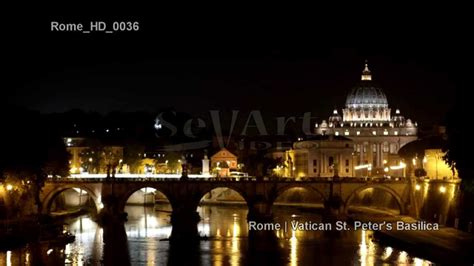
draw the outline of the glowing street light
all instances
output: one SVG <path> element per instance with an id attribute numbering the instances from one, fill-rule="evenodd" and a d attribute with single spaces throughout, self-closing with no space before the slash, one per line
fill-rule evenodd
<path id="1" fill-rule="evenodd" d="M 13 188 L 14 187 L 10 184 L 9 183 L 6 187 L 6 188 L 7 191 L 11 191 Z"/>
<path id="2" fill-rule="evenodd" d="M 421 188 L 422 187 L 418 184 L 416 184 L 415 188 L 416 190 L 420 190 Z"/>
<path id="3" fill-rule="evenodd" d="M 440 186 L 439 190 L 441 193 L 445 193 L 446 191 L 446 187 L 444 186 Z"/>

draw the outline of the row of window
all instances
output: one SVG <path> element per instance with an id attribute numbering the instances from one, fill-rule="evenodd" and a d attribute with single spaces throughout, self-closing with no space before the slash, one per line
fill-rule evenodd
<path id="1" fill-rule="evenodd" d="M 398 145 L 395 143 L 391 143 L 385 142 L 383 143 L 382 144 L 382 152 L 386 153 L 390 152 L 392 154 L 396 154 L 398 150 Z M 366 144 L 355 144 L 354 147 L 354 151 L 355 151 L 360 153 L 362 149 L 363 153 L 366 153 L 367 151 L 368 145 Z M 377 152 L 377 144 L 372 144 L 372 150 L 373 152 Z"/>
<path id="2" fill-rule="evenodd" d="M 350 134 L 351 133 L 347 130 L 342 133 L 346 136 L 349 136 Z M 385 130 L 382 134 L 385 135 L 389 135 L 389 132 Z M 341 134 L 339 131 L 335 131 L 335 135 L 338 136 Z M 362 134 L 361 133 L 360 131 L 356 131 L 356 135 L 358 136 Z M 377 131 L 373 130 L 375 131 L 372 131 L 372 135 L 377 135 Z M 398 131 L 394 131 L 393 133 L 394 135 L 398 135 L 399 134 Z"/>

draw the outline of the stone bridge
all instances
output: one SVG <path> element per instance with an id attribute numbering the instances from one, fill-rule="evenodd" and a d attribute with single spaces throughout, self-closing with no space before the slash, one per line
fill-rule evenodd
<path id="1" fill-rule="evenodd" d="M 334 181 L 316 179 L 297 181 L 290 179 L 269 180 L 243 179 L 236 181 L 229 179 L 189 179 L 185 180 L 175 179 L 133 178 L 99 179 L 69 179 L 47 180 L 40 196 L 43 204 L 42 213 L 49 213 L 55 197 L 65 190 L 72 188 L 79 188 L 87 191 L 94 202 L 98 213 L 109 219 L 120 219 L 126 216 L 124 209 L 128 198 L 135 192 L 146 187 L 154 188 L 165 195 L 168 199 L 172 208 L 171 220 L 172 228 L 171 238 L 179 238 L 190 234 L 197 235 L 197 224 L 200 220 L 197 208 L 204 195 L 216 188 L 229 188 L 239 193 L 247 203 L 248 209 L 248 220 L 263 221 L 272 221 L 272 206 L 279 195 L 292 188 L 303 188 L 318 194 L 321 198 L 326 209 L 332 209 L 338 212 L 346 213 L 352 199 L 363 190 L 371 188 L 380 189 L 390 194 L 398 203 L 400 214 L 409 214 L 414 215 L 413 196 L 413 185 L 408 181 L 362 181 L 354 178 Z"/>

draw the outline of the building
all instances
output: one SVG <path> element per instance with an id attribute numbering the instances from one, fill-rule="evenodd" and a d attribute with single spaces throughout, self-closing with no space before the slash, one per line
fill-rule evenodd
<path id="1" fill-rule="evenodd" d="M 84 138 L 77 138 L 65 137 L 64 141 L 67 151 L 72 155 L 69 162 L 70 168 L 70 173 L 73 174 L 89 173 L 102 174 L 113 171 L 112 167 L 116 166 L 115 172 L 120 172 L 122 165 L 124 154 L 124 150 L 123 146 L 111 146 L 113 145 L 103 146 L 98 142 Z"/>
<path id="2" fill-rule="evenodd" d="M 88 149 L 89 147 L 86 146 L 85 142 L 85 138 L 75 137 L 67 137 L 63 139 L 67 150 L 70 154 L 71 155 L 69 163 L 70 165 L 70 170 L 71 174 L 79 174 L 83 172 L 84 172 L 84 168 L 81 167 L 83 163 L 81 159 L 81 153 L 82 153 Z"/>
<path id="3" fill-rule="evenodd" d="M 319 135 L 307 140 L 295 142 L 293 146 L 293 150 L 287 151 L 288 156 L 292 159 L 286 161 L 290 161 L 294 162 L 294 167 L 289 175 L 297 178 L 306 177 L 322 177 L 345 176 L 353 176 L 354 167 L 353 162 L 353 141 L 343 136 L 325 135 Z"/>
<path id="4" fill-rule="evenodd" d="M 336 108 L 328 120 L 324 120 L 320 123 L 315 124 L 315 133 L 318 135 L 324 135 L 343 136 L 352 140 L 353 152 L 354 176 L 393 175 L 404 175 L 404 169 L 406 165 L 401 161 L 398 155 L 399 149 L 408 143 L 417 139 L 417 123 L 405 118 L 397 108 L 393 114 L 385 94 L 382 89 L 375 84 L 372 79 L 372 75 L 366 63 L 362 73 L 361 80 L 350 92 L 347 96 L 345 106 L 342 110 L 342 117 Z"/>
<path id="5" fill-rule="evenodd" d="M 212 156 L 211 157 L 211 166 L 215 175 L 225 177 L 230 175 L 230 170 L 236 170 L 237 168 L 237 156 L 232 153 L 225 148 L 222 148 L 222 149 Z"/>

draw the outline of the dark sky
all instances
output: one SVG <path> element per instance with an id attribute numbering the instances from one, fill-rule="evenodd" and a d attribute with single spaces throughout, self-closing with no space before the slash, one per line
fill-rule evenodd
<path id="1" fill-rule="evenodd" d="M 10 27 L 4 64 L 6 68 L 2 89 L 8 102 L 47 112 L 60 112 L 75 108 L 103 112 L 113 111 L 153 110 L 171 106 L 182 112 L 201 113 L 211 109 L 230 110 L 250 110 L 257 109 L 270 114 L 297 114 L 310 111 L 325 120 L 334 107 L 343 108 L 347 92 L 359 80 L 364 61 L 368 59 L 373 78 L 384 90 L 393 109 L 400 108 L 403 114 L 425 124 L 442 121 L 446 112 L 455 101 L 456 93 L 461 86 L 459 79 L 461 67 L 471 49 L 462 21 L 424 20 L 417 22 L 401 20 L 384 23 L 375 19 L 359 18 L 355 21 L 341 22 L 335 18 L 303 21 L 263 19 L 259 21 L 249 21 L 245 17 L 227 18 L 223 14 L 219 19 L 182 16 L 162 16 L 165 12 L 150 16 L 109 15 L 87 16 L 40 15 L 26 16 Z M 110 28 L 113 21 L 139 21 L 140 31 L 108 34 L 102 33 L 50 32 L 50 21 L 83 23 L 87 29 L 91 20 L 107 21 Z"/>

